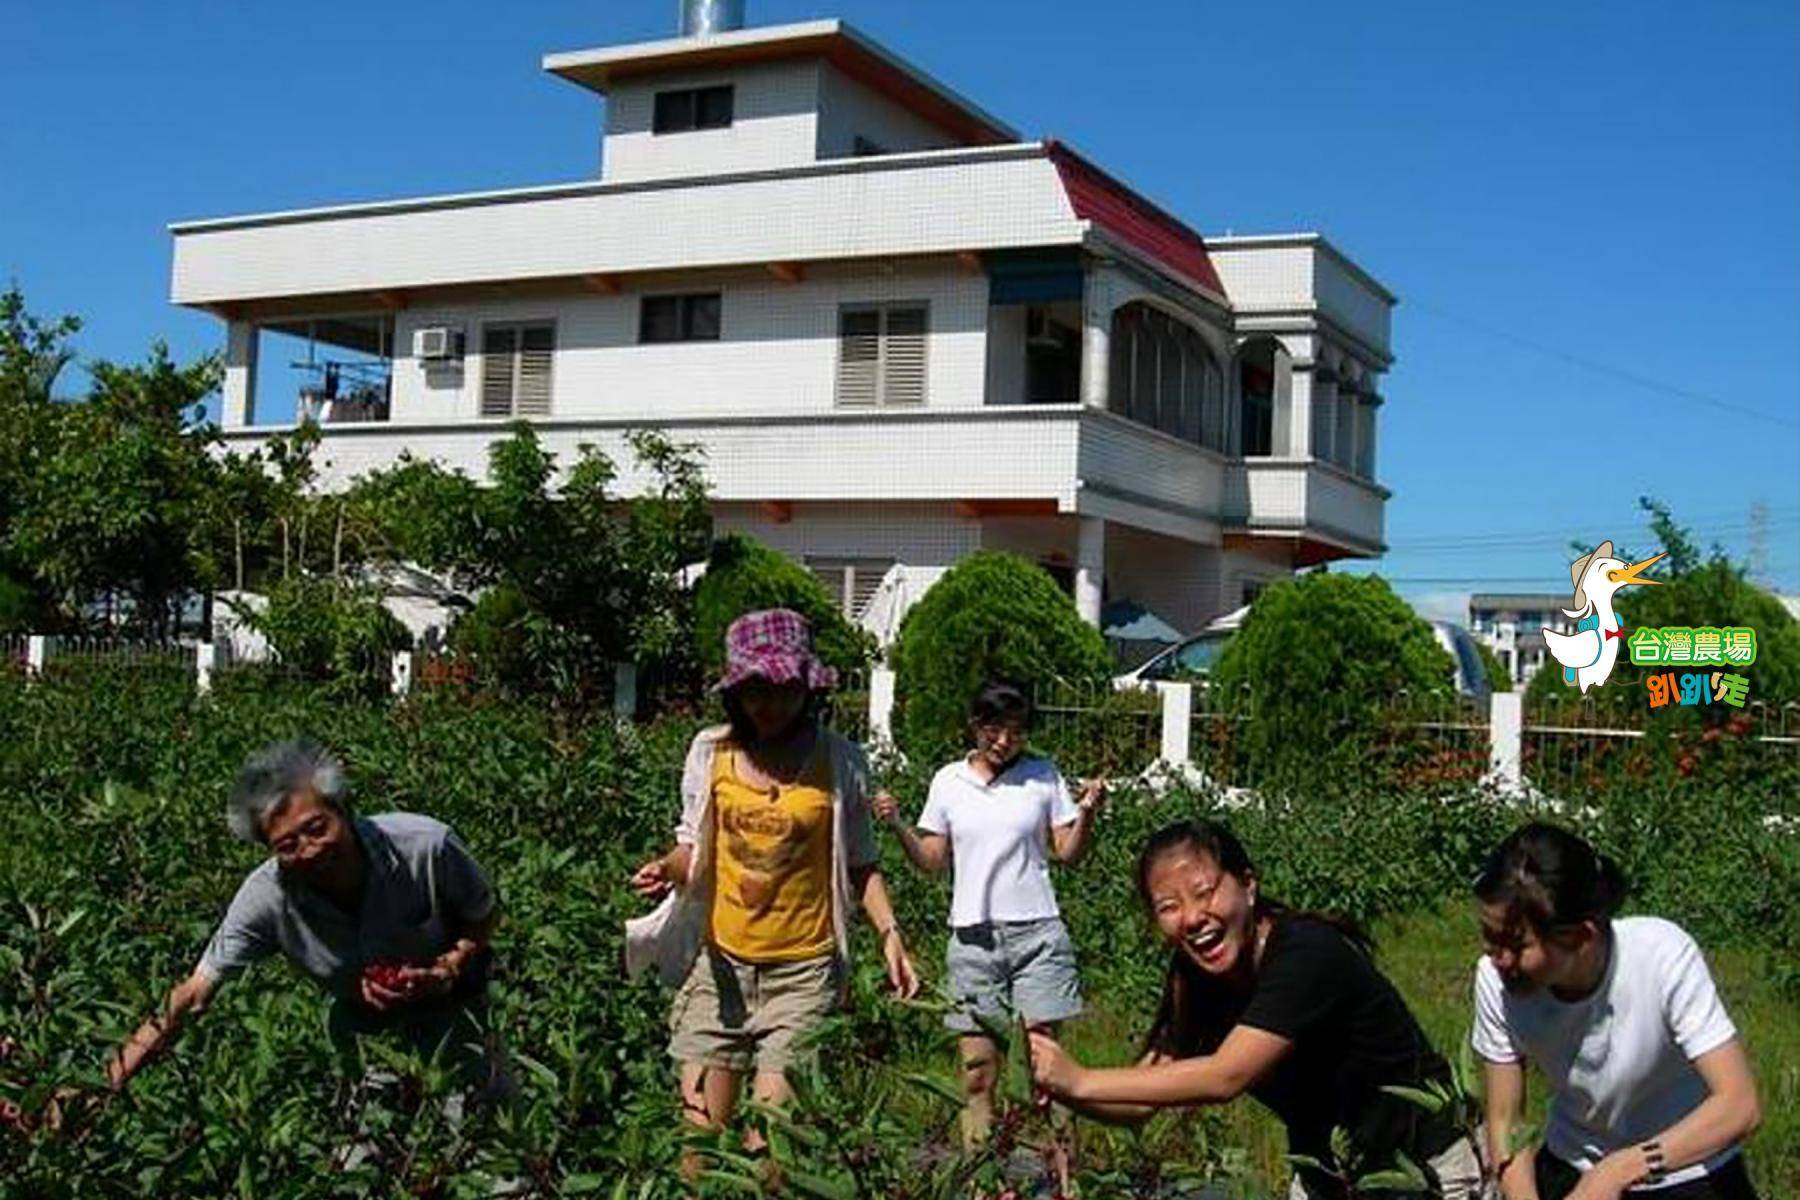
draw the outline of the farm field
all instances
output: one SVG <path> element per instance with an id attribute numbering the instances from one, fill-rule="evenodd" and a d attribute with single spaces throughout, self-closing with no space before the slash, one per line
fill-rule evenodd
<path id="1" fill-rule="evenodd" d="M 269 739 L 311 732 L 344 755 L 361 810 L 411 809 L 448 820 L 497 878 L 506 909 L 493 1007 L 515 1061 L 522 1095 L 510 1109 L 451 1119 L 443 1074 L 369 1050 L 398 1080 L 387 1088 L 343 1088 L 324 1037 L 324 999 L 285 965 L 268 964 L 229 986 L 177 1048 L 90 1122 L 61 1136 L 0 1130 L 0 1196 L 427 1196 L 680 1195 L 672 1075 L 663 1051 L 668 993 L 620 978 L 621 921 L 643 909 L 624 884 L 630 870 L 669 838 L 680 757 L 697 721 L 672 718 L 632 727 L 458 693 L 391 703 L 247 672 L 223 674 L 206 700 L 177 672 L 97 665 L 54 672 L 36 685 L 0 678 L 0 832 L 0 1097 L 34 1109 L 56 1087 L 97 1085 L 104 1054 L 193 963 L 238 881 L 260 856 L 230 840 L 221 817 L 225 792 L 243 755 Z M 1582 823 L 1640 885 L 1629 910 L 1657 911 L 1687 925 L 1705 945 L 1761 1079 L 1766 1120 L 1749 1151 L 1764 1196 L 1800 1195 L 1800 867 L 1793 763 L 1735 756 L 1728 747 L 1697 771 L 1635 777 L 1630 786 L 1583 796 Z M 1227 811 L 1277 896 L 1370 921 L 1385 965 L 1435 1041 L 1452 1055 L 1465 1033 L 1476 927 L 1461 894 L 1481 855 L 1522 813 L 1479 793 L 1396 795 L 1343 781 Z M 951 1153 L 950 1055 L 930 1004 L 902 1008 L 881 996 L 872 940 L 859 932 L 853 1009 L 829 1030 L 821 1072 L 803 1080 L 794 1131 L 776 1136 L 795 1195 L 917 1197 L 964 1195 L 974 1169 Z M 1089 860 L 1058 875 L 1059 896 L 1081 957 L 1091 1014 L 1069 1030 L 1070 1045 L 1095 1062 L 1131 1058 L 1153 1009 L 1162 966 L 1133 892 L 1132 861 L 1145 834 L 1169 819 L 1219 807 L 1216 795 L 1125 791 L 1113 797 Z M 1163 1115 L 1140 1135 L 1082 1126 L 1083 1196 L 1178 1196 L 1185 1181 L 1210 1180 L 1225 1195 L 1284 1195 L 1280 1131 L 1250 1103 L 1216 1113 Z M 929 983 L 941 982 L 946 883 L 908 871 L 890 838 L 883 850 L 909 944 Z M 723 1144 L 704 1193 L 743 1194 L 752 1169 Z M 908 805 L 922 797 L 913 775 L 893 777 Z"/>

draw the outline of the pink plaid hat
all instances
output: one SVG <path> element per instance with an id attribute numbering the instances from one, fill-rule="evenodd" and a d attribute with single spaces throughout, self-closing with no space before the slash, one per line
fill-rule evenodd
<path id="1" fill-rule="evenodd" d="M 801 614 L 788 609 L 774 609 L 749 613 L 733 621 L 726 633 L 726 668 L 715 690 L 727 690 L 751 678 L 761 678 L 778 685 L 798 681 L 815 691 L 829 690 L 836 685 L 836 672 L 816 658 L 810 626 Z"/>

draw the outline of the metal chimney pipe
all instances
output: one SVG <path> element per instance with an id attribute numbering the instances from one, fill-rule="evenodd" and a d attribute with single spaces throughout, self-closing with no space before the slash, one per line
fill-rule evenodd
<path id="1" fill-rule="evenodd" d="M 744 26 L 744 0 L 679 0 L 680 36 L 707 36 L 740 29 Z"/>

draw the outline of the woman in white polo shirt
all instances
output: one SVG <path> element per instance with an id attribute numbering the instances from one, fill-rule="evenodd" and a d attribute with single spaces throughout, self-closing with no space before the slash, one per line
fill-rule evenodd
<path id="1" fill-rule="evenodd" d="M 1755 1197 L 1738 1146 L 1759 1123 L 1759 1102 L 1747 1057 L 1695 941 L 1676 924 L 1651 916 L 1614 918 L 1625 888 L 1617 866 L 1574 833 L 1536 822 L 1514 832 L 1493 851 L 1475 885 L 1487 954 L 1477 963 L 1473 1047 L 1485 1062 L 1489 1150 L 1505 1200 L 1611 1200 L 1626 1194 L 1666 1200 Z M 1543 1146 L 1519 1150 L 1508 1143 L 1523 1110 L 1525 1060 L 1534 1063 L 1553 1091 Z"/>
<path id="2" fill-rule="evenodd" d="M 950 987 L 960 1006 L 946 1017 L 946 1025 L 959 1033 L 966 1101 L 963 1119 L 964 1140 L 973 1145 L 985 1140 L 992 1116 L 991 1093 L 998 1071 L 997 1045 L 982 1033 L 973 1013 L 1008 1021 L 1015 1015 L 1034 1027 L 1048 1029 L 1082 1011 L 1075 955 L 1060 915 L 1050 877 L 1049 860 L 1072 864 L 1085 854 L 1104 784 L 1090 781 L 1076 802 L 1053 762 L 1024 752 L 1034 712 L 1029 696 L 1009 682 L 988 681 L 970 705 L 971 752 L 937 771 L 916 829 L 905 826 L 893 797 L 883 794 L 873 802 L 875 815 L 895 828 L 909 858 L 922 870 L 934 873 L 954 864 L 947 963 Z"/>

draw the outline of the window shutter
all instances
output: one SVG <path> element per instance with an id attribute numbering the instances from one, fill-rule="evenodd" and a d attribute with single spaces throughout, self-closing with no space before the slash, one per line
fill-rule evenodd
<path id="1" fill-rule="evenodd" d="M 869 406 L 877 404 L 880 366 L 880 312 L 875 310 L 844 312 L 840 318 L 840 347 L 837 386 L 838 403 L 849 406 Z"/>
<path id="2" fill-rule="evenodd" d="M 548 326 L 533 326 L 521 330 L 514 412 L 518 416 L 549 416 L 551 409 L 551 377 L 554 343 L 553 328 Z"/>
<path id="3" fill-rule="evenodd" d="M 483 341 L 482 387 L 479 414 L 484 417 L 507 417 L 513 414 L 516 330 L 512 328 L 490 328 L 485 331 Z"/>
<path id="4" fill-rule="evenodd" d="M 887 329 L 884 350 L 884 383 L 882 401 L 886 404 L 920 404 L 924 402 L 926 389 L 926 310 L 922 308 L 895 308 L 886 312 Z"/>
<path id="5" fill-rule="evenodd" d="M 847 607 L 852 619 L 860 619 L 867 611 L 888 571 L 893 564 L 887 560 L 859 560 L 854 564 L 851 591 Z"/>

